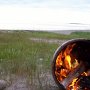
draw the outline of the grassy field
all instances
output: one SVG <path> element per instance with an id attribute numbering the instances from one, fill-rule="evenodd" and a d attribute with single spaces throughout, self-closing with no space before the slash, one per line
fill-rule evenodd
<path id="1" fill-rule="evenodd" d="M 52 33 L 44 32 L 22 31 L 0 31 L 0 78 L 6 79 L 10 81 L 11 75 L 28 75 L 29 78 L 31 78 L 30 81 L 34 76 L 34 78 L 39 76 L 38 75 L 42 73 L 49 72 L 51 71 L 51 63 L 52 57 L 56 49 L 58 48 L 59 44 L 54 44 L 43 42 L 35 42 L 29 39 L 32 38 L 38 38 L 53 39 L 66 40 L 78 38 L 85 38 L 90 39 L 90 33 L 84 32 L 76 32 L 72 33 L 69 35 L 65 35 Z M 9 79 L 6 78 L 9 76 Z"/>
<path id="2" fill-rule="evenodd" d="M 75 32 L 69 35 L 55 34 L 56 33 L 41 32 L 25 31 L 13 31 L 15 32 L 11 31 L 12 32 L 8 31 L 6 31 L 2 32 L 1 30 L 0 35 L 0 67 L 3 68 L 4 72 L 6 73 L 10 72 L 11 73 L 22 73 L 26 72 L 31 73 L 32 69 L 34 72 L 36 69 L 36 65 L 39 61 L 39 59 L 43 59 L 43 63 L 45 68 L 50 68 L 50 61 L 56 49 L 59 45 L 57 44 L 53 44 L 47 43 L 49 44 L 42 42 L 34 42 L 29 39 L 30 38 L 34 37 L 35 38 L 55 39 L 61 39 L 59 40 L 65 39 L 65 40 L 77 38 L 86 38 L 90 39 L 90 33 L 86 32 Z"/>

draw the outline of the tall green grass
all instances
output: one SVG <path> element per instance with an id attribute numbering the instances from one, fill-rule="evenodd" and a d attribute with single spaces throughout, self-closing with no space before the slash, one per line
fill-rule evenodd
<path id="1" fill-rule="evenodd" d="M 59 45 L 60 44 L 53 44 L 55 43 L 51 44 L 52 43 L 38 42 L 32 41 L 29 39 L 33 37 L 36 38 L 55 39 L 59 39 L 61 40 L 64 39 L 62 40 L 66 39 L 65 40 L 77 38 L 85 38 L 90 39 L 90 33 L 84 32 L 76 32 L 72 33 L 69 35 L 65 35 L 52 33 L 44 32 L 27 31 L 10 31 L 12 32 L 4 31 L 5 32 L 1 31 L 0 31 L 0 74 L 1 78 L 5 76 L 14 74 L 17 75 L 24 75 L 26 74 L 30 76 L 31 77 L 35 75 L 37 73 L 46 72 L 50 71 L 51 65 L 51 60 L 53 55 L 55 51 Z"/>
<path id="2" fill-rule="evenodd" d="M 2 33 L 1 31 L 0 36 L 0 66 L 1 72 L 0 70 L 1 75 L 4 74 L 2 75 L 7 75 L 8 73 L 11 74 L 26 74 L 31 75 L 35 73 L 37 69 L 37 66 L 41 65 L 40 64 L 41 61 L 42 63 L 42 65 L 44 69 L 49 69 L 50 67 L 50 61 L 55 50 L 58 46 L 59 45 L 53 44 L 49 44 L 42 42 L 36 42 L 30 41 L 30 39 L 28 38 L 32 37 L 31 34 L 32 33 L 31 31 L 29 36 L 27 32 L 14 31 L 16 32 L 11 33 L 6 32 Z"/>

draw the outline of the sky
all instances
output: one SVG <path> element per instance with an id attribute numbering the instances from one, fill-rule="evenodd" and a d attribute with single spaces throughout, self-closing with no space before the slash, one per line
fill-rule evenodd
<path id="1" fill-rule="evenodd" d="M 83 30 L 88 29 L 86 30 L 90 29 L 90 0 L 0 0 L 0 29 L 12 29 L 19 30 L 17 29 L 30 30 L 63 30 L 61 29 L 65 30 L 70 29 L 72 30 L 77 29 L 77 30 L 79 29 Z"/>

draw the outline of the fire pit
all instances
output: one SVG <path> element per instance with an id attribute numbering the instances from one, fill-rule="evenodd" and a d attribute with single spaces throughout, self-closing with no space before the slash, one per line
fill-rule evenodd
<path id="1" fill-rule="evenodd" d="M 59 87 L 60 89 L 61 90 L 90 90 L 90 40 L 82 39 L 73 39 L 75 40 L 70 40 L 61 45 L 56 51 L 53 57 L 52 69 L 52 73 L 55 81 Z"/>

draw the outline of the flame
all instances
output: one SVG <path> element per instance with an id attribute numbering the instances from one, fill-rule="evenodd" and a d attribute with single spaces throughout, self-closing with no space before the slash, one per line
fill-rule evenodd
<path id="1" fill-rule="evenodd" d="M 62 54 L 58 55 L 56 62 L 56 63 L 59 68 L 60 65 L 61 67 L 63 63 L 62 60 Z"/>
<path id="2" fill-rule="evenodd" d="M 72 90 L 77 90 L 78 86 L 75 86 L 75 84 L 78 79 L 79 78 L 75 78 L 75 80 L 74 78 L 72 82 L 69 86 L 69 88 L 72 88 Z"/>
<path id="3" fill-rule="evenodd" d="M 85 72 L 84 72 L 80 75 L 84 76 L 88 76 L 89 75 Z"/>
<path id="4" fill-rule="evenodd" d="M 78 67 L 79 63 L 77 59 L 73 57 L 72 53 L 71 52 L 73 48 L 76 44 L 71 44 L 73 45 L 69 45 L 64 49 L 66 50 L 61 51 L 57 57 L 56 59 L 55 70 L 55 74 L 58 81 L 61 82 L 66 78 L 69 73 L 70 72 L 76 68 Z M 79 86 L 78 85 L 78 81 L 79 81 L 78 77 L 76 78 L 74 78 L 68 87 L 67 90 L 78 90 Z M 85 76 L 87 76 L 87 74 L 88 73 L 84 72 L 80 75 Z"/>
<path id="5" fill-rule="evenodd" d="M 80 79 L 79 78 L 75 78 L 75 80 L 74 78 L 72 82 L 69 86 L 69 89 L 67 90 L 78 90 L 79 86 L 78 87 L 78 83 Z M 83 76 L 88 76 L 87 72 L 84 72 L 80 75 Z M 88 90 L 86 87 L 84 90 Z M 71 88 L 73 89 L 70 89 Z"/>
<path id="6" fill-rule="evenodd" d="M 65 65 L 67 69 L 71 70 L 71 66 L 72 68 L 71 63 L 71 58 L 68 54 L 65 58 Z"/>
<path id="7" fill-rule="evenodd" d="M 73 68 L 76 68 L 79 64 L 77 59 L 75 59 L 74 63 L 72 65 Z"/>
<path id="8" fill-rule="evenodd" d="M 74 62 L 71 62 L 72 60 L 71 56 L 70 56 L 72 49 L 75 45 L 76 44 L 74 44 L 67 46 L 67 47 L 64 52 L 63 50 L 57 57 L 56 62 L 56 66 L 55 64 L 56 67 L 55 74 L 57 78 L 58 81 L 62 81 L 69 73 L 70 71 L 77 67 L 79 63 L 78 62 L 75 58 L 75 60 L 72 61 Z"/>

